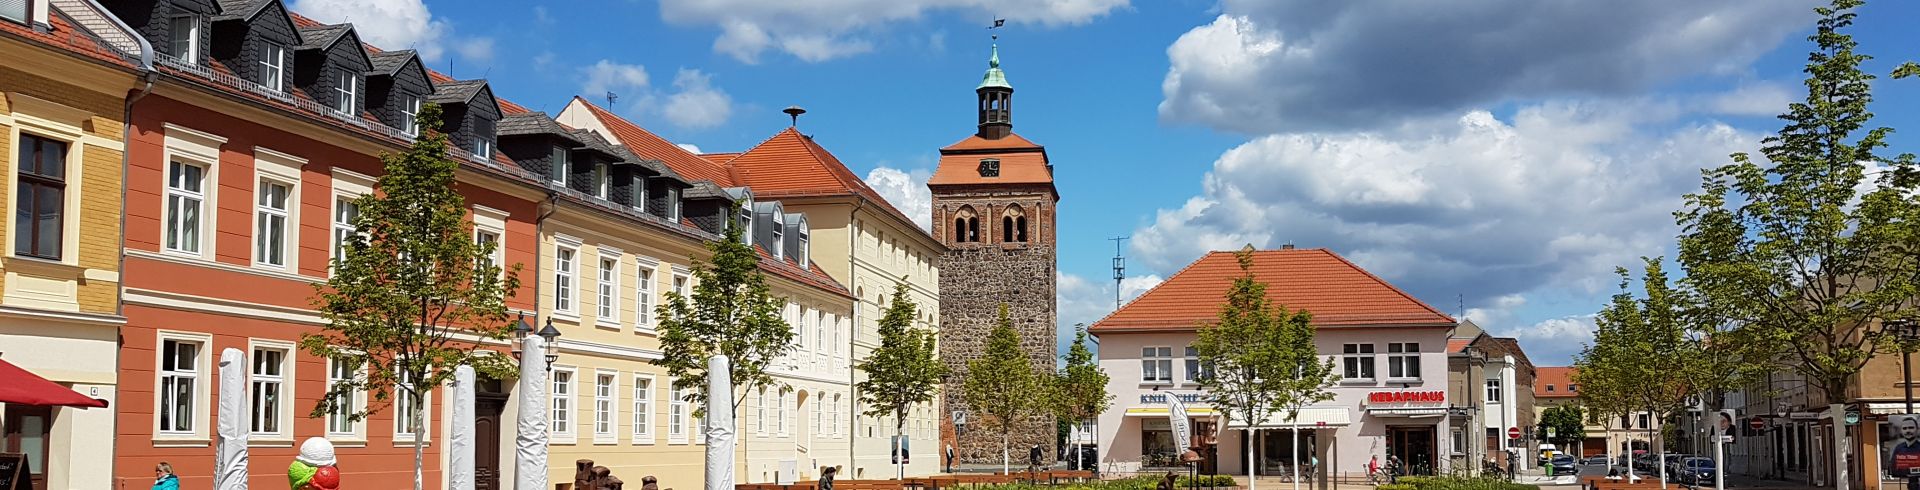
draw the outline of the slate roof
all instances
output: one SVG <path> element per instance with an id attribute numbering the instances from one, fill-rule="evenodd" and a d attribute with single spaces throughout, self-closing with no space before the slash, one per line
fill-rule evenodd
<path id="1" fill-rule="evenodd" d="M 1358 327 L 1452 327 L 1455 323 L 1451 317 L 1423 303 L 1327 249 L 1284 249 L 1255 251 L 1251 270 L 1257 280 L 1267 283 L 1268 298 L 1289 309 L 1310 311 L 1315 328 Z M 1204 256 L 1123 307 L 1088 328 L 1093 333 L 1132 332 L 1175 332 L 1196 330 L 1201 323 L 1216 320 L 1223 297 L 1242 272 L 1234 252 L 1215 251 Z"/>
<path id="2" fill-rule="evenodd" d="M 624 155 L 620 152 L 612 147 L 611 143 L 599 135 L 589 130 L 581 129 L 573 129 L 568 132 L 573 139 L 581 142 L 586 148 L 600 152 L 609 157 L 615 158 L 625 161 Z"/>
<path id="3" fill-rule="evenodd" d="M 693 183 L 692 187 L 682 193 L 683 199 L 722 199 L 730 201 L 736 200 L 735 198 L 718 185 L 708 181 L 698 181 Z"/>
<path id="4" fill-rule="evenodd" d="M 269 4 L 271 0 L 218 0 L 220 13 L 215 16 L 213 20 L 226 20 L 247 19 L 252 17 Z"/>
<path id="5" fill-rule="evenodd" d="M 417 56 L 415 50 L 397 50 L 380 52 L 369 55 L 372 68 L 370 72 L 374 74 L 392 76 L 405 65 L 407 60 Z"/>
<path id="6" fill-rule="evenodd" d="M 311 49 L 326 49 L 354 28 L 351 24 L 335 24 L 299 28 L 299 35 L 303 42 L 296 49 L 304 50 Z"/>
<path id="7" fill-rule="evenodd" d="M 454 80 L 434 83 L 435 92 L 427 98 L 431 102 L 443 104 L 452 103 L 467 103 L 473 99 L 487 83 L 485 79 L 476 79 L 472 80 Z"/>
<path id="8" fill-rule="evenodd" d="M 496 124 L 496 132 L 498 136 L 547 135 L 559 137 L 577 144 L 584 144 L 569 131 L 543 113 L 531 112 L 503 116 Z"/>

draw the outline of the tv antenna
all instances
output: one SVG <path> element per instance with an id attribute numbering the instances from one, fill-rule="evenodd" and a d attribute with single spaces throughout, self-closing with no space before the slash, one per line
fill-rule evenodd
<path id="1" fill-rule="evenodd" d="M 607 105 L 610 110 L 615 107 L 615 102 L 619 96 L 615 93 L 608 90 L 605 94 L 607 101 Z"/>

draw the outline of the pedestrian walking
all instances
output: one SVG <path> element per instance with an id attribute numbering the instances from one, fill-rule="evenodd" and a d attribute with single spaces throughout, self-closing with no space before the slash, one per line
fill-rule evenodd
<path id="1" fill-rule="evenodd" d="M 946 461 L 945 473 L 952 473 L 956 457 L 955 450 L 953 446 L 950 443 L 946 445 L 945 453 Z"/>
<path id="2" fill-rule="evenodd" d="M 179 490 L 179 483 L 178 478 L 170 464 L 165 462 L 159 462 L 156 467 L 156 479 L 151 490 Z"/>
<path id="3" fill-rule="evenodd" d="M 837 467 L 830 466 L 823 469 L 817 486 L 817 490 L 833 490 L 834 479 L 838 471 Z"/>
<path id="4" fill-rule="evenodd" d="M 659 490 L 657 482 L 657 478 L 651 475 L 647 475 L 642 478 L 642 490 Z"/>

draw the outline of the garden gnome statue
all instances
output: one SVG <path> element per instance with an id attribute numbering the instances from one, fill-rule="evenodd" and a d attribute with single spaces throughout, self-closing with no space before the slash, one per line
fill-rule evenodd
<path id="1" fill-rule="evenodd" d="M 302 443 L 298 455 L 288 468 L 288 475 L 291 490 L 338 490 L 340 483 L 340 476 L 337 468 L 334 447 L 328 440 L 320 437 L 310 437 Z"/>

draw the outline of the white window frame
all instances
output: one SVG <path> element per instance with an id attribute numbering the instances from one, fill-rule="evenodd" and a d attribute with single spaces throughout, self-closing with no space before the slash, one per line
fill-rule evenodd
<path id="1" fill-rule="evenodd" d="M 253 211 L 250 222 L 253 265 L 258 268 L 292 273 L 298 271 L 298 262 L 301 197 L 302 168 L 308 162 L 302 158 L 261 147 L 255 147 L 255 187 L 251 197 Z M 284 220 L 283 240 L 280 244 L 281 264 L 274 264 L 266 259 L 262 239 L 262 218 L 276 216 Z M 286 209 L 276 210 L 263 205 L 261 201 L 268 184 L 287 186 Z"/>
<path id="2" fill-rule="evenodd" d="M 783 237 L 784 219 L 784 214 L 780 208 L 776 207 L 771 215 L 772 229 L 771 238 L 772 244 L 769 248 L 772 255 L 776 260 L 784 260 L 784 241 Z"/>
<path id="3" fill-rule="evenodd" d="M 298 399 L 295 392 L 297 376 L 294 359 L 297 351 L 292 343 L 249 338 L 247 378 L 247 392 L 250 440 L 292 441 L 293 405 Z M 261 432 L 253 419 L 259 416 L 257 412 L 261 407 L 258 389 L 262 383 L 275 384 L 277 398 L 273 418 L 275 430 Z M 278 377 L 259 374 L 259 356 L 264 351 L 276 351 L 281 354 Z"/>
<path id="4" fill-rule="evenodd" d="M 297 207 L 297 201 L 294 197 L 295 184 L 268 177 L 260 179 L 255 189 L 254 227 L 253 232 L 255 266 L 273 269 L 289 269 L 291 243 L 287 238 L 295 224 L 292 222 L 293 208 Z M 281 208 L 276 209 L 268 201 L 270 197 L 268 190 L 282 186 L 287 190 Z M 269 243 L 276 219 L 279 225 L 279 244 L 275 246 Z M 278 252 L 278 263 L 275 262 L 274 252 Z"/>
<path id="5" fill-rule="evenodd" d="M 684 399 L 683 390 L 673 386 L 673 382 L 669 379 L 667 388 L 669 393 L 668 408 L 668 443 L 678 445 L 688 444 L 689 439 L 687 423 L 691 415 L 688 404 Z"/>
<path id="6" fill-rule="evenodd" d="M 349 118 L 358 116 L 358 101 L 360 90 L 360 83 L 359 78 L 356 74 L 346 70 L 339 70 L 336 88 L 336 106 L 332 109 Z"/>
<path id="7" fill-rule="evenodd" d="M 783 390 L 776 390 L 775 412 L 777 433 L 780 437 L 790 437 L 790 427 L 788 422 L 787 399 L 787 392 Z"/>
<path id="8" fill-rule="evenodd" d="M 326 435 L 329 440 L 365 443 L 365 420 L 355 421 L 350 419 L 350 412 L 344 411 L 328 416 L 326 422 Z M 326 379 L 327 379 L 326 391 L 330 392 L 335 383 L 351 382 L 356 378 L 340 378 L 335 375 L 336 368 L 342 365 L 339 360 L 329 359 L 327 365 Z M 345 405 L 347 410 L 355 412 L 366 409 L 367 397 L 360 391 L 356 390 L 345 394 L 350 398 Z M 363 363 L 351 368 L 351 376 L 365 376 L 366 367 Z M 343 432 L 334 430 L 336 421 L 346 424 L 349 430 Z"/>
<path id="9" fill-rule="evenodd" d="M 621 329 L 620 304 L 621 299 L 620 288 L 621 254 L 602 246 L 600 250 L 598 264 L 596 286 L 596 325 L 614 329 Z"/>
<path id="10" fill-rule="evenodd" d="M 162 252 L 204 260 L 212 260 L 216 242 L 212 237 L 219 214 L 209 210 L 215 209 L 219 192 L 218 186 L 220 170 L 219 159 L 220 147 L 228 141 L 224 137 L 165 122 L 165 162 L 177 161 L 201 167 L 201 196 L 197 234 L 197 250 L 191 252 L 172 250 L 166 246 L 166 224 L 174 220 L 163 201 L 162 206 L 163 224 L 159 240 Z M 161 172 L 162 188 L 169 188 L 169 173 Z"/>
<path id="11" fill-rule="evenodd" d="M 345 246 L 349 237 L 357 234 L 357 230 L 352 221 L 357 218 L 359 211 L 358 205 L 353 202 L 356 198 L 336 193 L 333 198 L 331 216 L 332 230 L 330 247 L 332 259 L 335 265 L 345 260 Z"/>
<path id="12" fill-rule="evenodd" d="M 550 370 L 549 383 L 549 402 L 546 407 L 549 412 L 549 430 L 550 440 L 555 444 L 573 444 L 577 442 L 577 416 L 579 411 L 576 402 L 577 370 L 569 366 L 555 366 Z M 567 375 L 564 382 L 560 379 L 563 372 Z"/>
<path id="13" fill-rule="evenodd" d="M 505 230 L 508 212 L 478 205 L 474 205 L 472 211 L 474 230 L 474 239 L 477 244 L 483 234 L 492 234 L 497 241 L 495 249 L 489 259 L 492 264 L 502 268 L 501 272 L 504 277 L 506 265 L 504 256 L 507 248 Z"/>
<path id="14" fill-rule="evenodd" d="M 617 411 L 619 373 L 613 370 L 597 369 L 595 373 L 593 414 L 594 444 L 617 444 Z"/>
<path id="15" fill-rule="evenodd" d="M 1347 343 L 1342 345 L 1341 362 L 1341 370 L 1342 382 L 1363 383 L 1374 382 L 1379 375 L 1376 359 L 1376 348 L 1374 343 Z"/>
<path id="16" fill-rule="evenodd" d="M 579 273 L 578 269 L 580 242 L 557 236 L 555 251 L 553 257 L 554 291 L 554 309 L 556 315 L 577 321 L 579 312 Z"/>
<path id="17" fill-rule="evenodd" d="M 421 107 L 421 97 L 409 94 L 402 94 L 399 106 L 401 115 L 400 122 L 401 127 L 397 128 L 406 134 L 417 137 L 419 133 L 419 128 L 417 116 Z"/>
<path id="18" fill-rule="evenodd" d="M 155 408 L 153 412 L 154 441 L 158 443 L 170 440 L 184 442 L 193 446 L 205 446 L 210 442 L 208 425 L 212 415 L 208 413 L 210 368 L 214 365 L 210 361 L 212 342 L 212 335 L 194 332 L 179 332 L 162 330 L 156 333 L 154 371 Z M 185 430 L 161 430 L 163 407 L 168 405 L 170 391 L 164 388 L 169 377 L 176 379 L 185 379 L 193 391 L 189 405 L 193 412 L 188 417 L 189 427 Z M 169 371 L 164 368 L 166 357 L 165 346 L 168 341 L 195 345 L 194 365 L 192 372 L 176 369 Z"/>
<path id="19" fill-rule="evenodd" d="M 1422 376 L 1420 365 L 1420 344 L 1416 342 L 1390 342 L 1387 349 L 1388 365 L 1388 380 L 1419 380 Z M 1400 370 L 1398 374 L 1394 373 L 1396 369 Z M 1412 371 L 1410 376 L 1408 370 Z"/>
<path id="20" fill-rule="evenodd" d="M 176 157 L 168 161 L 168 167 L 165 172 L 166 186 L 166 196 L 162 206 L 163 222 L 162 251 L 198 257 L 202 256 L 208 242 L 205 232 L 208 215 L 206 209 L 209 198 L 209 182 L 210 166 L 202 162 Z M 186 183 L 185 172 L 186 167 L 199 170 L 198 191 L 185 188 Z M 192 229 L 188 230 L 183 216 L 179 211 L 193 210 L 194 221 Z M 174 171 L 176 166 L 182 169 L 180 187 L 176 186 Z M 184 205 L 189 201 L 193 202 L 191 206 Z M 172 240 L 177 234 L 178 240 Z M 188 235 L 191 231 L 191 241 Z"/>
<path id="21" fill-rule="evenodd" d="M 657 292 L 656 287 L 659 261 L 646 257 L 636 257 L 635 308 L 635 333 L 650 333 L 656 330 L 654 309 L 657 299 Z"/>
<path id="22" fill-rule="evenodd" d="M 654 375 L 636 373 L 633 377 L 634 383 L 632 403 L 631 443 L 638 445 L 651 445 L 656 443 L 655 432 L 656 421 L 653 416 L 655 379 Z"/>
<path id="23" fill-rule="evenodd" d="M 769 407 L 767 395 L 765 387 L 761 387 L 758 391 L 755 405 L 756 409 L 755 414 L 755 434 L 762 436 L 767 434 L 768 407 Z"/>
<path id="24" fill-rule="evenodd" d="M 287 62 L 287 47 L 277 44 L 263 41 L 261 47 L 262 51 L 259 62 L 262 70 L 262 80 L 258 80 L 258 85 L 264 89 L 274 94 L 280 94 L 284 92 L 285 82 L 285 66 Z M 268 83 L 268 77 L 272 83 Z"/>
<path id="25" fill-rule="evenodd" d="M 554 161 L 550 163 L 549 176 L 549 180 L 556 185 L 562 187 L 566 187 L 566 180 L 571 172 L 572 153 L 571 149 L 560 147 L 556 147 L 552 154 L 553 154 Z"/>
<path id="26" fill-rule="evenodd" d="M 594 180 L 593 184 L 594 196 L 601 199 L 608 199 L 610 194 L 610 186 L 611 178 L 609 165 L 603 162 L 595 164 L 592 176 Z"/>
<path id="27" fill-rule="evenodd" d="M 1504 398 L 1503 393 L 1503 380 L 1500 378 L 1488 378 L 1484 384 L 1485 402 L 1489 404 L 1502 403 Z"/>
<path id="28" fill-rule="evenodd" d="M 741 239 L 743 244 L 751 248 L 754 242 L 753 238 L 754 234 L 753 222 L 754 210 L 754 203 L 751 196 L 744 200 L 744 204 L 741 210 L 741 220 L 739 224 L 742 228 Z"/>
<path id="29" fill-rule="evenodd" d="M 394 387 L 395 400 L 393 404 L 394 421 L 393 430 L 393 446 L 398 447 L 413 447 L 413 432 L 405 430 L 402 424 L 406 423 L 406 406 L 407 402 L 404 387 L 413 384 L 408 380 L 403 379 Z M 433 415 L 432 392 L 433 388 L 428 387 L 422 395 L 421 400 L 421 421 L 418 429 L 424 431 L 421 435 L 424 444 L 430 445 L 432 440 Z"/>
<path id="30" fill-rule="evenodd" d="M 690 302 L 692 298 L 690 296 L 690 284 L 691 280 L 688 272 L 679 271 L 677 267 L 673 274 L 672 291 L 686 299 Z"/>
<path id="31" fill-rule="evenodd" d="M 797 263 L 803 268 L 807 268 L 810 260 L 810 246 L 809 242 L 810 232 L 810 227 L 807 220 L 803 216 L 800 220 L 798 227 L 797 248 Z"/>
<path id="32" fill-rule="evenodd" d="M 198 55 L 199 40 L 201 26 L 200 17 L 196 15 L 176 15 L 169 18 L 168 31 L 168 41 L 172 57 L 181 63 L 190 66 L 198 66 L 199 62 Z M 184 49 L 181 45 L 180 33 L 178 28 L 182 20 L 190 22 L 191 26 L 187 31 Z"/>
<path id="33" fill-rule="evenodd" d="M 1176 358 L 1172 355 L 1172 346 L 1143 346 L 1141 358 L 1141 374 L 1140 383 L 1148 385 L 1169 385 L 1173 383 L 1173 363 Z"/>

